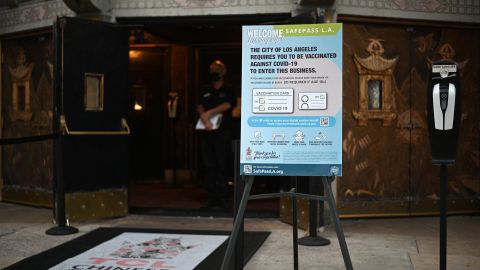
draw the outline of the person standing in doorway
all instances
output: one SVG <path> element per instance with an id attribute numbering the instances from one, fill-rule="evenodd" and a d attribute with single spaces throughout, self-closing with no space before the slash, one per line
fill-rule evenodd
<path id="1" fill-rule="evenodd" d="M 218 60 L 216 60 L 209 65 L 210 83 L 200 94 L 197 107 L 197 111 L 200 117 L 199 121 L 204 125 L 199 135 L 201 155 L 205 171 L 205 181 L 208 197 L 206 203 L 203 208 L 221 207 L 225 209 L 229 207 L 228 198 L 228 180 L 231 176 L 230 172 L 231 150 L 231 126 L 232 118 L 231 111 L 234 105 L 233 91 L 231 87 L 226 83 L 225 78 L 227 71 L 225 64 Z"/>

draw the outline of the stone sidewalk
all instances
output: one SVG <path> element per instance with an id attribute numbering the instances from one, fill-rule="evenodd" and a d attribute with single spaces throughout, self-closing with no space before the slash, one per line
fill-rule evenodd
<path id="1" fill-rule="evenodd" d="M 352 219 L 342 220 L 344 230 L 354 269 L 359 270 L 402 270 L 406 269 L 423 270 L 438 269 L 439 235 L 439 218 L 429 218 Z M 52 210 L 4 203 L 0 203 L 0 269 L 18 261 L 77 237 L 98 227 L 133 227 L 167 229 L 228 230 L 232 228 L 232 220 L 228 218 L 173 217 L 138 215 L 132 215 L 120 218 L 91 221 L 71 224 L 81 230 L 77 234 L 65 236 L 50 236 L 45 234 L 46 230 L 52 227 Z M 292 227 L 275 219 L 245 219 L 246 230 L 263 230 L 272 232 L 267 240 L 246 266 L 244 270 L 282 270 L 293 269 L 292 234 Z M 480 269 L 480 216 L 454 216 L 448 218 L 448 270 L 467 270 Z M 329 246 L 319 247 L 311 247 L 299 246 L 299 269 L 345 269 L 342 256 L 333 226 L 329 226 L 321 235 L 332 242 Z M 299 230 L 299 238 L 307 233 Z"/>

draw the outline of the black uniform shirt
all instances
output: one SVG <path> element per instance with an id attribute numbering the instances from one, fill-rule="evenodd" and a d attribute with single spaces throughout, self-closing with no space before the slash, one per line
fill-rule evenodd
<path id="1" fill-rule="evenodd" d="M 230 128 L 232 120 L 231 117 L 231 112 L 234 105 L 233 97 L 231 88 L 224 84 L 221 88 L 217 90 L 210 86 L 204 89 L 201 93 L 199 99 L 199 104 L 203 106 L 205 111 L 213 108 L 225 102 L 231 103 L 231 108 L 223 113 L 222 122 L 219 128 L 221 129 Z"/>

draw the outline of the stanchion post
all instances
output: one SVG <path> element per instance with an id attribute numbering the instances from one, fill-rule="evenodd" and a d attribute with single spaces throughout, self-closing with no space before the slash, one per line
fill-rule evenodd
<path id="1" fill-rule="evenodd" d="M 318 223 L 317 224 L 318 216 L 318 209 L 317 205 L 320 205 L 320 217 L 322 217 L 323 213 L 323 206 L 324 202 L 321 200 L 319 201 L 311 199 L 309 202 L 309 235 L 301 238 L 297 241 L 300 245 L 309 246 L 324 246 L 330 244 L 330 240 L 317 235 L 317 231 Z M 309 177 L 309 193 L 312 195 L 319 195 L 323 196 L 324 194 L 323 183 L 322 185 L 321 180 L 315 177 Z M 320 225 L 324 225 L 323 222 L 323 218 L 320 218 L 321 223 Z"/>
<path id="2" fill-rule="evenodd" d="M 447 200 L 448 196 L 447 191 L 447 166 L 444 162 L 440 166 L 440 264 L 440 270 L 447 270 Z"/>
<path id="3" fill-rule="evenodd" d="M 293 258 L 294 270 L 298 270 L 299 266 L 298 261 L 298 230 L 297 209 L 297 203 L 296 190 L 298 185 L 297 176 L 293 176 L 295 177 L 292 177 L 292 186 L 291 191 L 293 196 L 291 196 L 292 204 L 292 219 L 293 241 Z"/>
<path id="4" fill-rule="evenodd" d="M 63 172 L 62 149 L 63 135 L 61 132 L 58 137 L 54 142 L 54 196 L 54 213 L 55 219 L 57 226 L 51 228 L 46 231 L 46 234 L 51 235 L 65 235 L 77 233 L 78 229 L 74 227 L 68 226 L 66 218 L 65 201 L 65 185 L 63 179 Z"/>
<path id="5" fill-rule="evenodd" d="M 63 112 L 63 33 L 63 29 L 59 20 L 57 20 L 54 24 L 53 38 L 57 48 L 61 48 L 61 50 L 55 50 L 55 60 L 56 64 L 54 73 L 56 78 L 54 81 L 54 105 L 53 109 L 54 113 L 53 126 L 54 133 L 59 132 L 58 136 L 54 141 L 53 145 L 54 165 L 54 174 L 53 178 L 54 184 L 54 215 L 57 227 L 53 227 L 46 231 L 46 234 L 53 235 L 65 235 L 77 233 L 79 229 L 68 226 L 66 218 L 65 203 L 65 185 L 63 177 L 63 148 L 64 132 L 63 127 L 60 122 Z M 58 68 L 62 66 L 62 70 Z"/>

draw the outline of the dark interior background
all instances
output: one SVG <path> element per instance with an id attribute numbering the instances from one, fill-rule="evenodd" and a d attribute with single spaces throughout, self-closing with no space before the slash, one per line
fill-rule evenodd
<path id="1" fill-rule="evenodd" d="M 239 98 L 241 93 L 241 58 L 242 26 L 247 25 L 284 23 L 292 15 L 288 14 L 245 16 L 209 16 L 182 18 L 119 18 L 118 22 L 130 30 L 130 51 L 129 78 L 130 82 L 129 99 L 129 122 L 132 132 L 130 139 L 130 207 L 170 208 L 198 208 L 204 200 L 202 161 L 197 146 L 197 137 L 194 126 L 198 118 L 196 111 L 197 92 L 208 82 L 208 65 L 215 60 L 220 60 L 227 65 L 227 79 L 234 90 L 234 95 Z M 259 178 L 254 188 L 255 191 L 277 192 L 280 186 L 279 181 Z M 167 106 L 171 91 L 178 94 L 177 116 L 173 119 L 168 117 Z M 234 139 L 240 139 L 240 117 L 234 119 Z M 135 100 L 145 99 L 142 110 L 134 111 Z M 278 207 L 278 199 L 268 206 L 276 211 Z M 232 173 L 230 181 L 233 181 L 233 152 L 232 155 Z"/>

